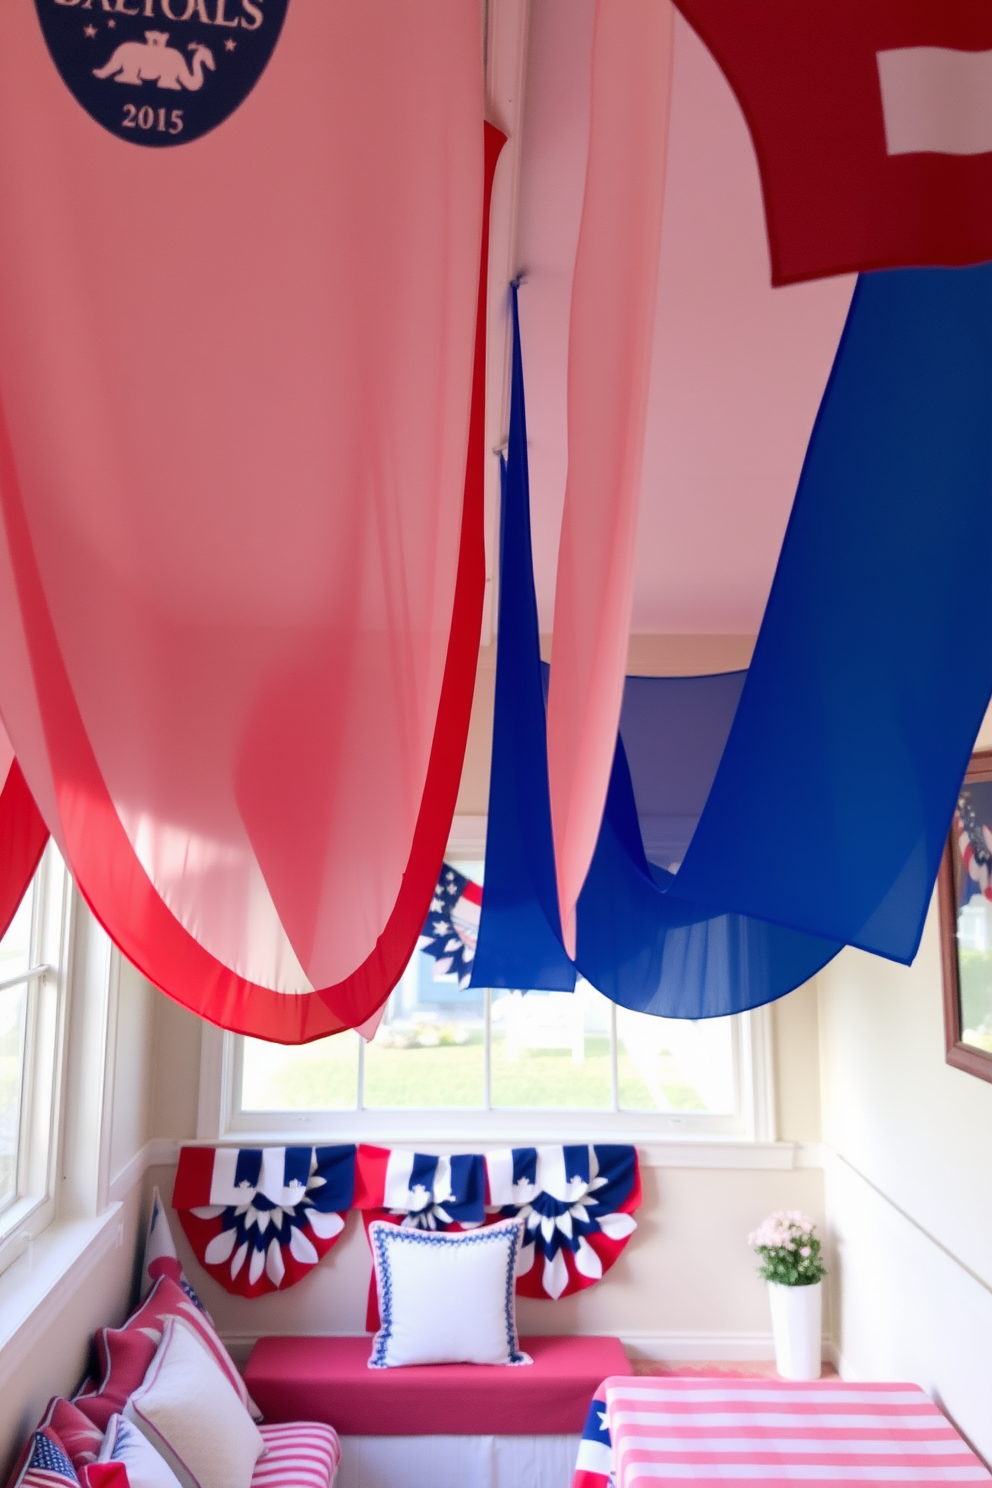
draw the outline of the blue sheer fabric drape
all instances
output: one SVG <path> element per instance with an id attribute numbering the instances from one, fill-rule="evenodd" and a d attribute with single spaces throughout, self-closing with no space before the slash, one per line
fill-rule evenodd
<path id="1" fill-rule="evenodd" d="M 684 679 L 628 679 L 608 800 L 597 848 L 579 903 L 576 966 L 601 991 L 624 1006 L 670 1016 L 710 1017 L 760 1005 L 802 983 L 847 943 L 905 962 L 915 955 L 959 785 L 992 688 L 992 634 L 961 621 L 961 607 L 985 573 L 992 545 L 992 265 L 975 268 L 900 270 L 861 276 L 816 423 L 749 673 Z M 498 694 L 493 773 L 520 782 L 536 769 L 547 788 L 542 702 L 533 664 L 526 670 L 509 659 Z M 544 864 L 550 850 L 550 817 L 531 813 L 519 791 L 504 789 L 489 822 L 487 877 L 512 831 L 541 839 Z M 508 605 L 517 583 L 533 590 L 528 526 L 503 535 L 502 570 Z M 560 949 L 557 909 L 545 889 L 539 917 Z M 484 911 L 479 952 L 492 959 L 496 924 Z M 529 960 L 521 942 L 515 986 L 547 985 L 524 974 Z M 518 337 L 512 395 L 523 403 Z M 529 652 L 538 652 L 535 606 Z M 505 653 L 501 610 L 500 667 Z"/>
<path id="2" fill-rule="evenodd" d="M 478 942 L 472 978 L 472 986 L 573 990 L 576 973 L 562 946 L 552 839 L 546 739 L 546 718 L 536 598 L 532 564 L 526 422 L 516 285 L 511 287 L 513 326 L 510 424 L 506 462 L 501 464 L 501 521 L 497 667 L 484 886 Z"/>

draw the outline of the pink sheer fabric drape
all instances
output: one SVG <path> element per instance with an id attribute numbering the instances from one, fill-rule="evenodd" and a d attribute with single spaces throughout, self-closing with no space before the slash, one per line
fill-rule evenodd
<path id="1" fill-rule="evenodd" d="M 166 991 L 223 1025 L 293 1042 L 364 1022 L 384 1000 L 417 936 L 451 819 L 472 684 L 481 586 L 465 566 L 463 508 L 478 312 L 484 169 L 478 14 L 461 0 L 398 6 L 386 0 L 293 0 L 274 57 L 248 100 L 213 133 L 180 148 L 154 151 L 121 144 L 79 110 L 50 61 L 31 5 L 3 7 L 0 32 L 0 708 L 34 798 L 93 909 L 128 955 Z"/>
<path id="2" fill-rule="evenodd" d="M 567 947 L 574 955 L 574 910 L 599 832 L 619 720 L 632 601 L 634 557 L 657 288 L 671 84 L 674 17 L 669 0 L 597 0 L 594 31 L 589 149 L 582 216 L 572 290 L 568 362 L 568 470 L 558 562 L 548 717 L 549 778 L 561 917 Z"/>

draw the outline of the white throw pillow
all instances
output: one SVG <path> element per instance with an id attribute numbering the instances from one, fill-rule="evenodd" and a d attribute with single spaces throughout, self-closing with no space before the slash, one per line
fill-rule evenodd
<path id="1" fill-rule="evenodd" d="M 102 1462 L 119 1461 L 126 1467 L 129 1488 L 180 1488 L 179 1481 L 164 1457 L 157 1451 L 134 1424 L 116 1413 L 110 1420 L 98 1460 Z"/>
<path id="2" fill-rule="evenodd" d="M 139 1389 L 128 1399 L 122 1415 L 136 1426 L 167 1462 L 183 1488 L 249 1488 L 255 1465 L 265 1449 L 264 1441 L 234 1389 L 208 1351 L 181 1320 L 173 1316 L 167 1320 L 158 1350 Z"/>
<path id="3" fill-rule="evenodd" d="M 374 1340 L 369 1368 L 435 1363 L 530 1364 L 530 1357 L 519 1351 L 515 1315 L 515 1274 L 523 1227 L 521 1220 L 513 1219 L 463 1233 L 428 1231 L 375 1221 L 368 1227 L 378 1290 L 381 1327 Z"/>

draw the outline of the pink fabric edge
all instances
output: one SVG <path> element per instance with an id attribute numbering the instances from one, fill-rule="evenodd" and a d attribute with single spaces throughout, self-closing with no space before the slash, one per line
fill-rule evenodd
<path id="1" fill-rule="evenodd" d="M 575 906 L 592 858 L 603 812 L 619 721 L 633 593 L 634 559 L 658 279 L 673 56 L 674 14 L 669 0 L 596 0 L 589 152 L 571 303 L 568 370 L 568 469 L 557 571 L 548 716 L 549 780 L 562 928 L 568 953 L 575 954 Z"/>

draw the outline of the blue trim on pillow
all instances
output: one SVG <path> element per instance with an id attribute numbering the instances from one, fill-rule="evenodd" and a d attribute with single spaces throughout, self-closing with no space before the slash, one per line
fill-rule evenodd
<path id="1" fill-rule="evenodd" d="M 386 1356 L 393 1326 L 393 1296 L 388 1247 L 390 1243 L 445 1248 L 507 1242 L 507 1258 L 504 1299 L 504 1311 L 507 1341 L 507 1365 L 527 1365 L 533 1361 L 519 1349 L 515 1325 L 514 1298 L 516 1264 L 523 1232 L 522 1223 L 507 1221 L 469 1232 L 451 1233 L 400 1227 L 383 1221 L 375 1221 L 368 1227 L 378 1290 L 381 1326 L 375 1337 L 368 1368 L 398 1367 L 387 1363 Z"/>

